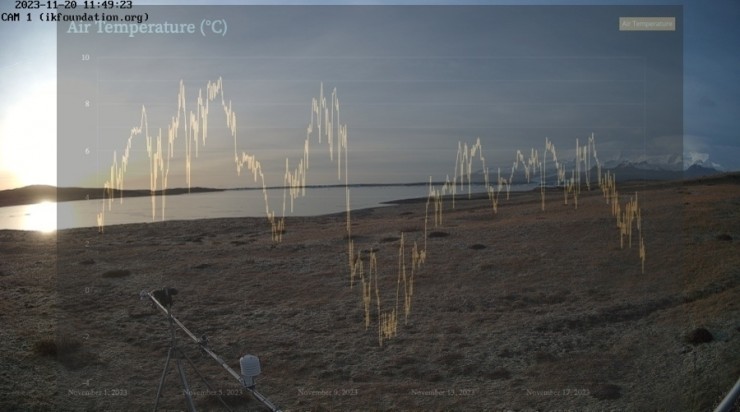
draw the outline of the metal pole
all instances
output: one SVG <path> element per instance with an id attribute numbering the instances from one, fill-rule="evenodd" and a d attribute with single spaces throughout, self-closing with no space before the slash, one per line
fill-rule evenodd
<path id="1" fill-rule="evenodd" d="M 160 381 L 157 392 L 155 404 L 154 408 L 154 412 L 158 411 L 158 405 L 163 387 L 166 375 L 173 350 L 173 348 L 171 347 L 169 348 L 167 357 L 166 361 Z"/>
<path id="2" fill-rule="evenodd" d="M 176 364 L 180 378 L 186 400 L 187 405 L 190 412 L 196 412 L 196 410 L 192 396 L 192 394 L 185 375 L 180 359 L 176 359 Z"/>
<path id="3" fill-rule="evenodd" d="M 733 405 L 740 395 L 740 377 L 733 387 L 720 404 L 715 410 L 715 412 L 728 412 L 732 410 Z"/>
<path id="4" fill-rule="evenodd" d="M 280 409 L 269 401 L 266 397 L 253 388 L 246 388 L 255 398 L 261 402 L 272 411 L 275 412 L 280 412 Z"/>
<path id="5" fill-rule="evenodd" d="M 154 409 L 155 412 L 158 410 L 158 405 L 163 387 L 169 364 L 173 353 L 176 348 L 176 336 L 175 332 L 174 325 L 170 317 L 170 324 L 171 340 L 166 361 L 160 381 L 157 392 Z M 167 314 L 170 315 L 169 308 L 165 309 Z M 178 362 L 178 367 L 179 365 L 179 359 Z"/>

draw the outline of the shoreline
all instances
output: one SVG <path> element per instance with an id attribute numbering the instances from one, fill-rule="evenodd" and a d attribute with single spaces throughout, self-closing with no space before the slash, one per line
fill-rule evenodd
<path id="1" fill-rule="evenodd" d="M 69 187 L 58 188 L 54 186 L 42 185 L 32 185 L 19 188 L 0 190 L 0 207 L 28 205 L 46 201 L 61 203 L 71 201 L 106 199 L 105 188 L 91 188 Z M 649 186 L 654 187 L 667 184 L 692 184 L 692 182 L 719 181 L 735 180 L 740 179 L 740 172 L 726 172 L 708 176 L 676 180 L 648 179 L 618 181 L 620 187 L 625 186 Z M 245 191 L 264 190 L 258 187 L 227 188 L 194 187 L 192 188 L 174 188 L 154 191 L 154 196 L 174 196 L 188 194 L 233 191 Z M 398 187 L 409 187 L 428 186 L 430 182 L 417 182 L 413 183 L 361 183 L 348 185 L 349 188 Z M 152 196 L 152 191 L 145 189 L 128 189 L 121 191 L 113 188 L 114 198 L 120 198 L 122 193 L 123 198 Z M 306 185 L 306 189 L 345 188 L 345 184 L 330 184 L 328 185 Z M 264 189 L 268 190 L 283 190 L 291 188 L 284 186 L 272 186 Z M 471 182 L 473 186 L 484 186 L 482 181 Z M 441 186 L 445 182 L 438 181 L 430 183 L 434 186 Z M 517 183 L 514 185 L 529 185 L 538 183 L 533 181 L 528 183 Z M 551 190 L 560 189 L 547 184 L 546 189 Z M 531 190 L 539 190 L 538 187 Z"/>
<path id="2" fill-rule="evenodd" d="M 710 177 L 676 181 L 630 181 L 622 183 L 618 187 L 622 194 L 632 194 L 647 190 L 702 184 L 740 183 L 740 173 L 727 173 Z M 351 209 L 351 213 L 358 213 L 368 209 L 392 207 L 396 205 L 419 204 L 429 202 L 429 196 L 422 196 L 381 201 L 372 206 L 359 206 L 355 209 Z M 166 222 L 210 220 L 215 219 L 243 219 L 247 218 L 262 219 L 268 219 L 263 213 L 261 216 L 230 216 L 202 217 L 156 220 L 126 223 L 106 224 L 105 227 L 110 227 L 134 224 L 153 224 Z M 455 196 L 455 202 L 467 200 L 488 200 L 488 195 L 484 192 L 474 192 L 469 196 L 465 189 L 461 189 Z M 502 200 L 502 206 L 523 196 L 534 193 L 540 193 L 541 187 L 535 187 L 519 190 L 512 190 L 510 194 L 511 200 Z M 347 211 L 337 211 L 328 213 L 292 214 L 284 216 L 285 220 L 302 217 L 344 215 Z M 419 183 L 417 184 L 371 184 L 349 185 L 353 187 L 396 187 L 423 186 L 428 184 Z M 562 187 L 545 187 L 544 192 L 551 202 L 564 192 Z M 249 190 L 262 190 L 260 189 L 225 189 L 195 188 L 193 194 Z M 91 225 L 72 228 L 56 229 L 55 232 L 76 229 L 98 229 L 97 225 Z M 344 188 L 344 185 L 332 185 L 330 186 L 311 186 L 306 189 Z M 174 193 L 168 194 L 174 196 L 188 194 L 187 189 L 172 189 Z M 151 196 L 141 191 L 131 191 L 139 194 L 126 197 L 142 197 Z M 445 202 L 451 202 L 453 194 L 447 194 L 441 198 Z M 0 229 L 8 231 L 38 231 L 38 229 Z M 600 189 L 592 186 L 591 193 Z M 73 189 L 78 191 L 87 189 Z M 505 191 L 500 195 L 504 197 Z"/>

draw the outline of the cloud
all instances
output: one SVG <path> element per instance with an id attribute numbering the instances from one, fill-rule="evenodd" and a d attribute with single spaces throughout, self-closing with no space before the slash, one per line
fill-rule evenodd
<path id="1" fill-rule="evenodd" d="M 718 170 L 725 170 L 719 163 L 709 159 L 714 148 L 710 145 L 711 139 L 704 136 L 690 135 L 684 135 L 684 149 L 683 153 L 684 159 L 684 168 L 687 168 L 693 165 L 697 165 L 714 168 Z"/>
<path id="2" fill-rule="evenodd" d="M 708 152 L 711 145 L 712 140 L 708 137 L 699 135 L 685 134 L 683 137 L 683 148 L 684 153 L 689 152 Z"/>
<path id="3" fill-rule="evenodd" d="M 704 163 L 708 161 L 709 157 L 709 153 L 702 153 L 690 151 L 684 153 L 684 165 L 689 166 L 698 163 Z"/>

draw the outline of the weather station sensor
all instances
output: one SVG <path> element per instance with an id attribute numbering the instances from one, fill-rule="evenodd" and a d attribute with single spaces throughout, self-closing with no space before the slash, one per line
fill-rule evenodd
<path id="1" fill-rule="evenodd" d="M 194 342 L 199 346 L 201 352 L 208 355 L 218 363 L 233 377 L 257 400 L 271 411 L 281 411 L 277 407 L 256 389 L 255 379 L 261 372 L 259 357 L 249 354 L 243 356 L 239 359 L 241 374 L 232 369 L 224 360 L 209 348 L 207 335 L 203 335 L 199 338 L 188 329 L 172 314 L 173 296 L 178 293 L 177 288 L 165 287 L 161 289 L 149 291 L 141 291 L 139 295 L 142 300 L 150 300 L 155 308 L 159 308 L 167 317 L 169 321 L 171 341 L 164 368 L 158 388 L 154 407 L 154 411 L 158 411 L 159 403 L 170 363 L 174 359 L 188 411 L 196 411 L 195 405 L 185 371 L 183 361 L 187 361 L 211 392 L 216 393 L 204 375 L 199 372 L 193 362 L 178 345 L 176 332 L 179 328 Z M 227 403 L 218 395 L 215 396 L 227 410 L 231 410 Z"/>
<path id="2" fill-rule="evenodd" d="M 248 388 L 252 388 L 255 387 L 255 378 L 261 373 L 261 369 L 259 360 L 256 356 L 247 354 L 240 358 L 240 365 L 243 382 L 243 385 Z"/>

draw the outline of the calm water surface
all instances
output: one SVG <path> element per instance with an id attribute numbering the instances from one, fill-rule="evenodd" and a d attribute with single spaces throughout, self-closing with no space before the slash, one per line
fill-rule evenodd
<path id="1" fill-rule="evenodd" d="M 231 190 L 227 191 L 165 196 L 164 220 L 180 220 L 233 217 L 266 217 L 264 196 L 262 190 Z M 4 207 L 0 208 L 0 229 L 43 231 L 48 232 L 64 228 L 97 227 L 96 215 L 101 211 L 102 200 L 92 200 L 55 203 L 50 202 L 28 205 Z M 289 195 L 286 201 L 285 216 L 316 216 L 346 211 L 345 189 L 340 187 L 306 189 L 306 195 L 295 200 L 291 212 Z M 387 206 L 383 202 L 428 196 L 428 186 L 416 186 L 350 187 L 351 209 L 356 210 L 371 207 Z M 150 196 L 142 197 L 124 198 L 123 203 L 115 199 L 111 210 L 105 211 L 105 225 L 152 222 L 162 220 L 162 197 L 155 197 L 156 216 L 152 219 L 152 201 Z M 283 204 L 284 190 L 272 189 L 267 191 L 269 208 L 278 216 L 283 215 Z M 531 190 L 534 185 L 521 185 L 517 190 Z M 483 192 L 483 186 L 474 186 L 473 192 Z"/>

